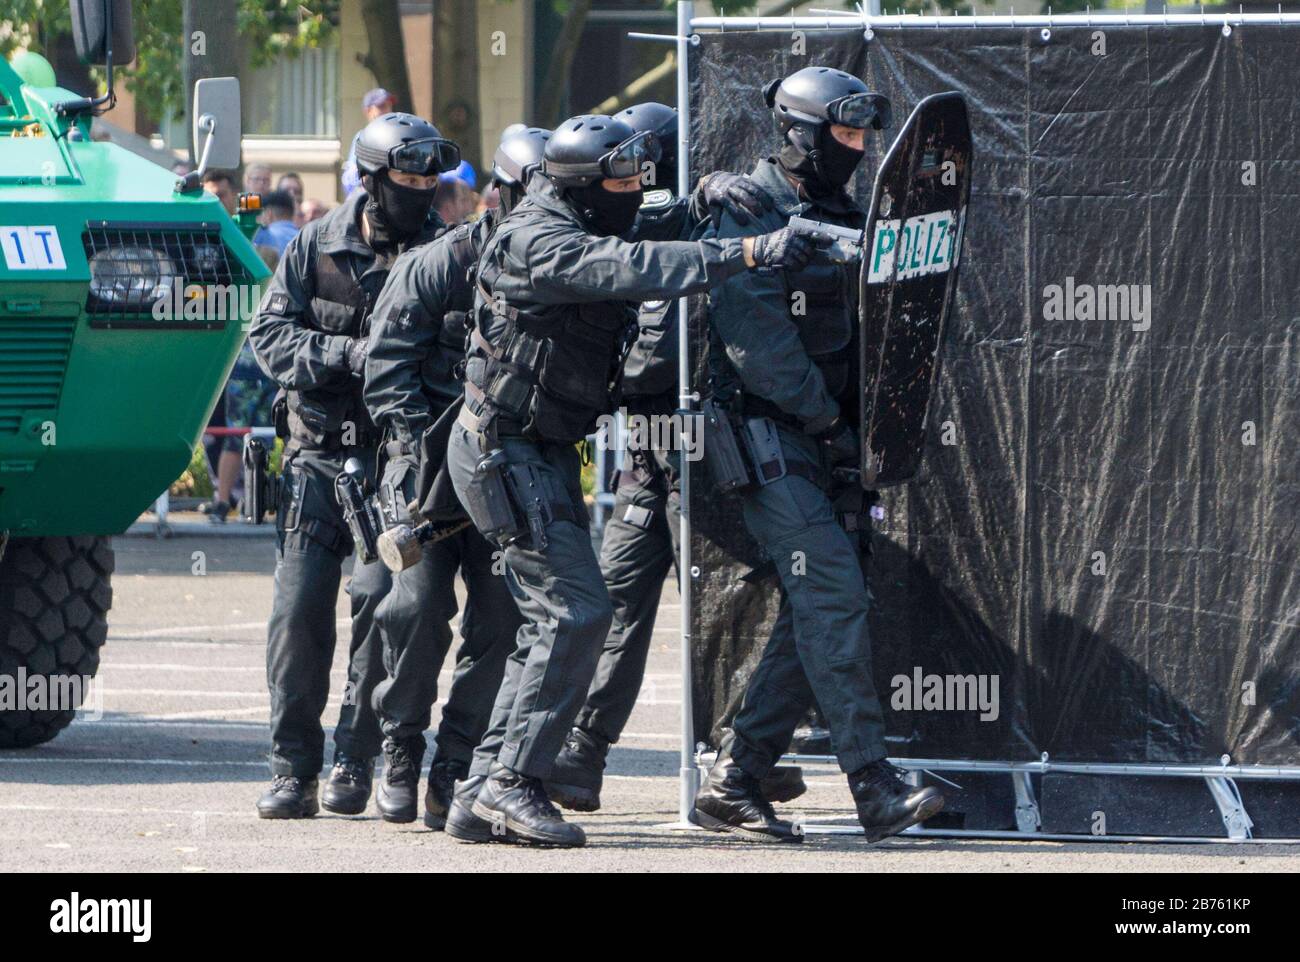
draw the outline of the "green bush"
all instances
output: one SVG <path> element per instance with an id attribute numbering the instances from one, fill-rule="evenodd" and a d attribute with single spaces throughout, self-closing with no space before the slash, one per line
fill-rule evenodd
<path id="1" fill-rule="evenodd" d="M 169 488 L 169 493 L 174 497 L 209 499 L 213 497 L 215 489 L 213 481 L 208 471 L 202 442 L 195 448 L 189 465 L 185 471 Z M 279 474 L 284 445 L 283 439 L 276 438 L 274 447 L 270 453 L 269 462 L 270 471 L 275 474 Z"/>
<path id="2" fill-rule="evenodd" d="M 170 487 L 169 492 L 174 497 L 190 497 L 207 499 L 213 497 L 214 487 L 208 471 L 201 442 L 194 450 L 189 466 Z"/>

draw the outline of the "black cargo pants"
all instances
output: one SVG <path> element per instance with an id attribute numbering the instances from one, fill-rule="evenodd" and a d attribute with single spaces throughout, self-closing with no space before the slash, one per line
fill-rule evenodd
<path id="1" fill-rule="evenodd" d="M 834 752 L 843 771 L 850 773 L 885 756 L 883 711 L 873 681 L 871 644 L 867 621 L 869 597 L 865 579 L 866 554 L 857 535 L 850 536 L 837 521 L 827 490 L 830 481 L 814 441 L 805 434 L 778 427 L 785 462 L 803 464 L 803 471 L 745 493 L 743 507 L 746 526 L 775 565 L 782 587 L 781 606 L 773 633 L 751 678 L 734 722 L 733 758 L 749 775 L 764 777 L 790 744 L 795 729 L 815 700 L 826 718 Z"/>
<path id="2" fill-rule="evenodd" d="M 470 526 L 449 538 L 424 546 L 421 562 L 393 576 L 393 587 L 378 608 L 377 619 L 383 640 L 386 677 L 376 688 L 374 700 L 385 736 L 400 739 L 423 734 L 431 723 L 431 708 L 437 697 L 437 679 L 452 641 L 451 622 L 459 610 L 453 583 L 458 571 L 466 586 L 466 606 L 460 625 L 462 644 L 458 651 L 455 671 L 436 737 L 438 759 L 469 762 L 486 729 L 508 658 L 523 620 L 506 580 L 504 558 L 479 532 Z M 408 460 L 395 459 L 386 466 L 381 492 L 397 492 L 399 519 L 408 520 L 405 506 L 413 498 L 416 472 Z"/>
<path id="3" fill-rule="evenodd" d="M 599 563 L 612 606 L 613 617 L 587 698 L 576 720 L 578 726 L 609 742 L 616 742 L 625 728 L 641 689 L 664 581 L 676 561 L 680 528 L 680 490 L 675 482 L 676 472 L 668 459 L 677 455 L 663 452 L 646 452 L 631 470 L 620 471 L 614 507 L 604 530 Z"/>
<path id="4" fill-rule="evenodd" d="M 343 563 L 352 552 L 352 539 L 334 493 L 334 481 L 348 458 L 355 456 L 373 473 L 375 450 L 353 448 L 327 452 L 287 449 L 277 522 L 278 541 L 272 614 L 268 625 L 267 678 L 271 704 L 271 773 L 315 778 L 322 769 L 324 740 L 321 718 L 329 695 L 330 673 L 336 642 L 336 605 Z M 383 676 L 382 646 L 375 620 L 376 609 L 392 583 L 383 563 L 362 564 L 356 561 L 347 591 L 351 599 L 351 632 L 348 676 L 335 735 L 336 753 L 366 760 L 378 754 L 381 743 L 380 725 L 370 700 L 375 686 Z"/>
<path id="5" fill-rule="evenodd" d="M 486 775 L 494 759 L 524 775 L 545 780 L 585 698 L 612 618 L 612 609 L 591 542 L 580 484 L 580 459 L 573 444 L 538 444 L 519 439 L 502 439 L 506 472 L 518 487 L 547 500 L 552 517 L 544 524 L 545 547 L 535 547 L 530 534 L 504 547 L 508 581 L 524 619 L 511 653 L 486 734 L 474 754 L 471 775 Z M 459 425 L 452 430 L 447 462 L 456 492 L 479 528 L 488 528 L 475 505 L 484 481 L 474 470 L 482 456 L 479 435 Z"/>

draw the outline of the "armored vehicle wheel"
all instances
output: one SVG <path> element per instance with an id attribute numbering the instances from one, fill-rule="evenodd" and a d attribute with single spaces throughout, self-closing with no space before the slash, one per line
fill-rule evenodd
<path id="1" fill-rule="evenodd" d="M 72 676 L 93 677 L 99 666 L 100 649 L 107 635 L 107 613 L 113 600 L 110 580 L 115 557 L 108 537 L 50 537 L 10 540 L 0 556 L 0 748 L 31 747 L 50 740 L 73 720 L 77 705 L 56 705 L 52 708 L 29 709 L 31 689 L 19 696 L 19 682 L 38 676 L 52 678 Z M 69 689 L 46 682 L 46 691 L 51 695 L 58 689 Z M 53 704 L 48 695 L 38 706 Z"/>

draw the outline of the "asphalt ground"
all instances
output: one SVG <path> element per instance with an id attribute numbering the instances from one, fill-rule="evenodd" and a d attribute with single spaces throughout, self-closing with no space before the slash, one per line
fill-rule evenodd
<path id="1" fill-rule="evenodd" d="M 578 851 L 540 851 L 505 845 L 463 845 L 419 825 L 399 826 L 383 823 L 372 809 L 361 817 L 320 816 L 306 821 L 268 822 L 257 819 L 253 804 L 270 779 L 266 765 L 268 701 L 264 673 L 265 630 L 272 597 L 273 545 L 267 537 L 216 537 L 177 516 L 176 535 L 167 540 L 136 536 L 116 539 L 115 601 L 102 666 L 103 718 L 79 720 L 53 742 L 33 750 L 0 753 L 0 871 L 339 872 L 376 871 L 611 871 L 932 872 L 1297 871 L 1300 849 L 1283 845 L 1149 845 L 922 838 L 891 839 L 873 846 L 847 835 L 809 835 L 801 845 L 761 846 L 724 836 L 667 827 L 676 820 L 680 686 L 677 652 L 678 599 L 673 584 L 666 585 L 645 684 L 627 733 L 610 756 L 601 812 L 576 818 L 588 831 L 589 847 Z M 809 769 L 810 792 L 782 810 L 814 824 L 854 825 L 846 784 L 834 768 Z M 345 666 L 340 645 L 325 730 L 337 716 Z M 347 637 L 346 596 L 340 593 L 337 610 L 340 637 Z"/>

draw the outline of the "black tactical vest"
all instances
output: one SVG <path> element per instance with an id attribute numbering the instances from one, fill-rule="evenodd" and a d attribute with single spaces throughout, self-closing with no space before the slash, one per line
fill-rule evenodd
<path id="1" fill-rule="evenodd" d="M 821 371 L 829 393 L 839 401 L 844 401 L 851 385 L 857 383 L 853 376 L 857 366 L 857 271 L 845 266 L 815 259 L 802 272 L 783 272 L 789 316 L 796 327 L 804 350 Z"/>
<path id="2" fill-rule="evenodd" d="M 576 443 L 594 431 L 598 417 L 611 412 L 618 406 L 623 359 L 636 330 L 636 315 L 627 303 L 614 301 L 551 306 L 532 313 L 519 310 L 491 293 L 500 269 L 493 263 L 481 263 L 471 350 L 481 358 L 472 358 L 466 369 L 470 410 L 481 416 L 489 411 L 499 416 L 498 429 L 503 434 L 518 432 L 521 436 L 541 442 Z M 481 332 L 493 329 L 493 314 L 504 319 L 504 326 L 491 344 Z"/>
<path id="3" fill-rule="evenodd" d="M 374 263 L 365 264 L 349 250 L 330 253 L 318 250 L 314 263 L 314 294 L 310 302 L 311 327 L 328 334 L 358 338 L 367 336 L 371 311 L 387 278 L 393 258 L 386 259 L 385 266 L 375 269 Z M 289 434 L 300 446 L 321 450 L 333 450 L 349 445 L 368 447 L 378 442 L 379 433 L 364 404 L 361 378 L 354 378 L 337 389 L 318 389 L 304 392 L 292 391 L 287 393 L 287 415 Z"/>
<path id="4" fill-rule="evenodd" d="M 677 300 L 643 302 L 639 307 L 638 333 L 624 364 L 623 394 L 629 403 L 644 407 L 651 400 L 666 402 L 669 411 L 675 408 L 678 376 Z M 693 225 L 688 214 L 689 202 L 678 200 L 669 190 L 648 191 L 631 238 L 636 241 L 690 240 Z"/>
<path id="5" fill-rule="evenodd" d="M 463 364 L 468 345 L 469 319 L 473 306 L 475 270 L 483 236 L 478 229 L 482 224 L 458 226 L 451 235 L 443 240 L 449 244 L 455 275 L 453 288 L 445 294 L 444 303 L 448 306 L 439 323 L 436 345 L 426 354 L 421 370 L 423 388 L 430 401 L 440 406 L 450 403 L 462 394 Z"/>
<path id="6" fill-rule="evenodd" d="M 676 323 L 678 316 L 676 300 L 646 302 L 640 305 L 637 337 L 628 354 L 624 370 L 623 394 L 630 400 L 657 398 L 675 391 L 678 385 L 678 340 Z"/>

